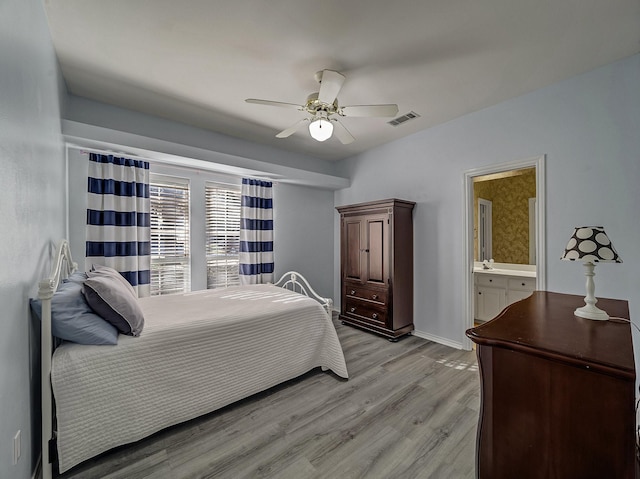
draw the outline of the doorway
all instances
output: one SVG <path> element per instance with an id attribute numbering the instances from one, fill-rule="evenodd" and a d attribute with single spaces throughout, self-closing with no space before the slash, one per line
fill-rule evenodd
<path id="1" fill-rule="evenodd" d="M 542 156 L 479 168 L 464 172 L 464 226 L 463 231 L 464 257 L 463 264 L 464 268 L 465 302 L 464 312 L 465 316 L 462 342 L 464 349 L 471 350 L 472 343 L 464 334 L 466 330 L 474 325 L 474 296 L 473 271 L 476 246 L 476 240 L 474 232 L 474 178 L 516 170 L 535 168 L 536 200 L 531 204 L 534 213 L 533 217 L 535 220 L 532 226 L 535 231 L 531 243 L 534 250 L 531 255 L 536 258 L 536 290 L 546 290 L 545 245 L 545 177 L 544 166 L 545 158 L 543 154 Z"/>

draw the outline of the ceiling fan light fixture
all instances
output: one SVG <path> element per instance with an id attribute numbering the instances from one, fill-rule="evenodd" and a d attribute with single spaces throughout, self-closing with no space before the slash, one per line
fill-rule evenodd
<path id="1" fill-rule="evenodd" d="M 329 120 L 321 118 L 313 121 L 309 124 L 309 132 L 312 138 L 320 142 L 322 142 L 328 139 L 332 136 L 333 130 L 333 126 Z"/>
<path id="2" fill-rule="evenodd" d="M 307 118 L 301 120 L 292 126 L 276 134 L 276 138 L 287 138 L 300 129 L 305 122 L 309 122 L 309 130 L 310 136 L 319 142 L 323 142 L 332 137 L 335 128 L 336 138 L 343 144 L 349 144 L 356 140 L 353 136 L 341 122 L 334 116 L 349 117 L 395 117 L 398 112 L 398 106 L 394 104 L 360 105 L 340 106 L 337 97 L 345 80 L 345 76 L 338 72 L 326 69 L 316 73 L 316 80 L 320 82 L 319 92 L 310 93 L 304 105 L 298 105 L 291 103 L 251 98 L 244 100 L 249 103 L 296 109 L 308 114 Z"/>

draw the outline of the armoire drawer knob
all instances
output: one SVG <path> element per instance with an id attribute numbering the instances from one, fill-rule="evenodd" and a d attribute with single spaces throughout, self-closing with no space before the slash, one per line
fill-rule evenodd
<path id="1" fill-rule="evenodd" d="M 355 293 L 355 290 L 351 290 L 350 293 L 350 295 L 355 295 L 356 291 Z"/>
<path id="2" fill-rule="evenodd" d="M 378 296 L 379 295 L 376 294 L 372 295 L 372 299 L 375 300 L 379 299 L 378 298 Z"/>
<path id="3" fill-rule="evenodd" d="M 378 314 L 377 313 L 373 313 L 372 316 L 373 319 L 377 319 L 378 318 Z"/>
<path id="4" fill-rule="evenodd" d="M 353 307 L 351 309 L 350 307 L 350 312 L 352 313 L 356 311 L 356 309 L 357 308 Z"/>

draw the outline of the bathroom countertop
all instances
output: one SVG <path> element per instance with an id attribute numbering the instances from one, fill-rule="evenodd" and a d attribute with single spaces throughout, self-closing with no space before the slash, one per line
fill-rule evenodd
<path id="1" fill-rule="evenodd" d="M 535 265 L 527 265 L 507 264 L 495 263 L 493 268 L 489 269 L 485 269 L 482 267 L 482 263 L 475 263 L 473 271 L 474 274 L 490 274 L 508 276 L 527 277 L 534 278 L 537 276 Z"/>

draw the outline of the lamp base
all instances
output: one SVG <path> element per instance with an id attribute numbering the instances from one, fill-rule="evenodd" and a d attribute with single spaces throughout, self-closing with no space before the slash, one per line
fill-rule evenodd
<path id="1" fill-rule="evenodd" d="M 597 301 L 594 294 L 595 290 L 595 285 L 593 279 L 595 275 L 594 271 L 595 265 L 591 262 L 585 262 L 586 289 L 587 295 L 584 299 L 586 305 L 575 310 L 574 314 L 579 317 L 594 320 L 608 320 L 609 318 L 608 314 L 604 311 L 596 307 L 595 304 Z"/>
<path id="2" fill-rule="evenodd" d="M 580 308 L 577 308 L 574 312 L 575 316 L 576 316 L 592 320 L 609 320 L 609 315 L 604 311 L 591 304 L 587 304 Z"/>

